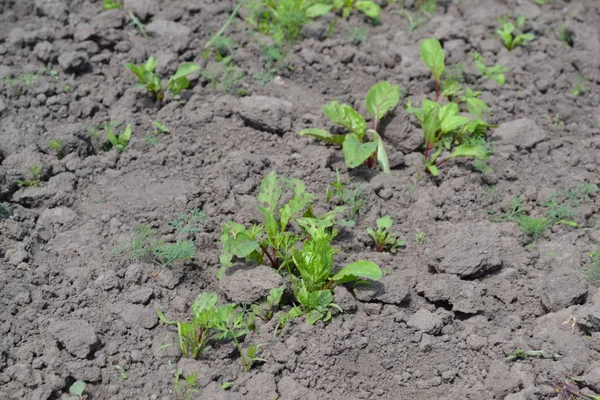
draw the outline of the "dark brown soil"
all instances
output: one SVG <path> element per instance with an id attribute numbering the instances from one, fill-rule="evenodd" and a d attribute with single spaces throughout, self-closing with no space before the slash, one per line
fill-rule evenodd
<path id="1" fill-rule="evenodd" d="M 526 212 L 540 216 L 549 195 L 587 182 L 598 184 L 600 135 L 600 2 L 593 0 L 553 0 L 539 7 L 530 0 L 444 0 L 430 22 L 410 33 L 397 4 L 384 7 L 380 25 L 374 27 L 357 15 L 337 23 L 333 36 L 327 37 L 328 19 L 312 23 L 281 65 L 276 78 L 263 86 L 254 79 L 266 66 L 255 36 L 239 17 L 225 33 L 234 40 L 234 60 L 246 77 L 228 92 L 202 77 L 179 100 L 156 104 L 134 84 L 123 64 L 158 57 L 160 74 L 172 73 L 182 62 L 197 61 L 208 71 L 219 66 L 200 58 L 205 43 L 226 21 L 235 4 L 218 0 L 125 0 L 125 9 L 104 12 L 100 0 L 4 0 L 0 2 L 0 134 L 0 202 L 11 213 L 0 220 L 0 399 L 58 399 L 76 379 L 86 381 L 89 399 L 173 399 L 173 373 L 199 373 L 198 392 L 191 398 L 271 400 L 340 399 L 555 399 L 552 379 L 579 377 L 588 390 L 600 391 L 600 293 L 580 270 L 600 239 L 597 214 L 600 203 L 595 195 L 574 208 L 580 229 L 558 224 L 532 245 L 514 222 L 491 223 L 489 211 L 507 212 L 511 199 L 519 194 Z M 222 298 L 235 299 L 245 287 L 217 281 L 220 227 L 227 219 L 242 223 L 258 220 L 255 197 L 261 180 L 270 171 L 305 180 L 308 189 L 322 198 L 338 167 L 344 177 L 363 187 L 369 198 L 354 227 L 344 229 L 337 241 L 340 261 L 375 260 L 387 273 L 378 289 L 336 290 L 336 299 L 346 311 L 327 324 L 308 326 L 297 319 L 278 337 L 269 323 L 247 337 L 245 343 L 261 343 L 264 362 L 244 374 L 233 345 L 218 342 L 198 361 L 181 358 L 176 347 L 161 350 L 162 345 L 177 341 L 174 331 L 157 320 L 157 306 L 171 318 L 185 319 L 194 300 L 201 291 L 217 291 Z M 328 126 L 320 107 L 334 99 L 361 107 L 367 90 L 378 81 L 396 82 L 414 103 L 434 95 L 430 74 L 419 58 L 419 43 L 432 35 L 442 41 L 449 65 L 464 64 L 466 77 L 492 108 L 494 155 L 487 161 L 494 171 L 481 175 L 469 161 L 447 162 L 436 179 L 422 173 L 421 154 L 422 134 L 404 108 L 399 106 L 382 131 L 394 166 L 390 176 L 360 168 L 348 172 L 339 150 L 296 135 L 301 128 Z M 202 207 L 208 219 L 195 238 L 199 250 L 195 262 L 162 267 L 111 256 L 111 251 L 132 237 L 136 225 L 148 224 L 172 240 L 168 223 L 181 212 Z M 134 135 L 125 153 L 96 151 L 87 127 L 113 120 L 133 124 Z M 373 253 L 363 230 L 385 214 L 393 217 L 393 231 L 408 244 L 395 255 Z M 496 36 L 497 17 L 525 15 L 536 40 L 509 53 Z M 474 50 L 511 69 L 502 87 L 478 77 L 468 53 Z M 535 358 L 507 363 L 505 357 L 520 348 L 561 354 L 561 359 Z M 41 184 L 21 189 L 15 184 L 35 165 L 41 166 Z M 145 22 L 154 21 L 146 39 L 127 23 L 130 9 Z M 171 132 L 150 145 L 144 138 L 154 134 L 153 120 L 166 125 Z M 574 35 L 572 48 L 557 38 L 561 23 Z M 370 29 L 366 44 L 348 38 L 360 26 Z M 63 143 L 62 159 L 47 147 L 52 138 Z M 570 92 L 580 76 L 586 79 L 581 97 Z M 59 72 L 39 74 L 30 85 L 27 76 L 41 70 Z M 426 234 L 423 245 L 414 240 L 420 231 Z M 247 92 L 247 97 L 235 97 L 240 88 Z M 124 381 L 115 364 L 127 371 Z"/>

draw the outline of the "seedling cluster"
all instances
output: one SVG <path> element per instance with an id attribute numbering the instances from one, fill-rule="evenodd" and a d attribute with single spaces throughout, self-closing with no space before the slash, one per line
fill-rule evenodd
<path id="1" fill-rule="evenodd" d="M 149 57 L 145 64 L 137 65 L 128 62 L 125 66 L 134 73 L 138 80 L 137 87 L 142 89 L 146 89 L 156 100 L 163 100 L 166 93 L 170 94 L 172 98 L 177 99 L 182 91 L 188 88 L 190 84 L 188 76 L 200 70 L 200 65 L 193 63 L 184 63 L 178 68 L 175 74 L 170 77 L 165 86 L 161 79 L 154 71 L 159 62 L 153 57 Z"/>
<path id="2" fill-rule="evenodd" d="M 518 46 L 525 46 L 535 38 L 534 33 L 524 33 L 523 30 L 526 20 L 525 16 L 518 16 L 515 25 L 511 22 L 509 17 L 502 18 L 500 21 L 500 26 L 496 31 L 498 35 L 502 40 L 503 45 L 510 51 L 511 50 Z"/>

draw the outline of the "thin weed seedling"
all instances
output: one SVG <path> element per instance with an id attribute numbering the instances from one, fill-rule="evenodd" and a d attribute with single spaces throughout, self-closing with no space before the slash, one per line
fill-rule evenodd
<path id="1" fill-rule="evenodd" d="M 335 202 L 336 205 L 348 207 L 344 215 L 351 221 L 358 217 L 360 210 L 367 202 L 367 197 L 362 187 L 358 186 L 351 188 L 348 187 L 348 183 L 343 181 L 339 172 L 339 170 L 336 170 L 336 179 L 330 183 L 326 190 L 326 201 L 331 202 Z"/>
<path id="2" fill-rule="evenodd" d="M 528 350 L 518 349 L 507 357 L 506 356 L 506 361 L 510 361 L 523 360 L 529 358 L 544 358 L 557 360 L 563 357 L 560 354 L 549 352 L 542 350 Z"/>
<path id="3" fill-rule="evenodd" d="M 505 83 L 505 73 L 509 72 L 509 69 L 501 65 L 495 65 L 490 67 L 486 66 L 485 61 L 482 55 L 475 51 L 470 53 L 473 60 L 475 66 L 482 76 L 488 79 L 496 82 L 500 86 Z"/>
<path id="4" fill-rule="evenodd" d="M 130 11 L 128 15 L 130 19 L 130 25 L 134 26 L 138 32 L 142 37 L 146 38 L 148 37 L 145 25 L 136 17 L 134 13 Z"/>
<path id="5" fill-rule="evenodd" d="M 48 144 L 48 148 L 54 152 L 56 154 L 57 158 L 61 159 L 63 155 L 62 152 L 62 144 L 59 140 L 51 139 Z"/>
<path id="6" fill-rule="evenodd" d="M 193 373 L 188 375 L 184 377 L 182 369 L 178 369 L 174 374 L 173 383 L 173 391 L 177 399 L 184 400 L 192 400 L 193 396 L 198 394 L 201 392 L 196 389 L 198 377 L 198 373 Z"/>
<path id="7" fill-rule="evenodd" d="M 581 271 L 586 277 L 588 281 L 592 284 L 596 286 L 600 286 L 600 250 L 588 252 L 588 261 L 581 267 Z"/>

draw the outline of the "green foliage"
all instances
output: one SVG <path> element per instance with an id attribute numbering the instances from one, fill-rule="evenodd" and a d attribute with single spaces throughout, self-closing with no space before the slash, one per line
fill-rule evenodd
<path id="1" fill-rule="evenodd" d="M 48 144 L 48 148 L 56 153 L 56 154 L 59 159 L 62 158 L 62 144 L 60 141 L 53 139 L 51 140 L 50 140 Z"/>
<path id="2" fill-rule="evenodd" d="M 200 210 L 191 210 L 186 213 L 183 213 L 169 223 L 170 227 L 178 234 L 175 243 L 168 243 L 157 235 L 157 231 L 146 225 L 140 225 L 135 228 L 134 238 L 129 242 L 112 251 L 112 255 L 116 257 L 125 257 L 130 260 L 135 261 L 142 261 L 155 263 L 164 266 L 169 266 L 176 262 L 188 262 L 193 260 L 196 256 L 196 247 L 193 240 L 187 239 L 188 235 L 200 231 L 199 226 L 205 221 L 205 214 Z"/>
<path id="3" fill-rule="evenodd" d="M 270 321 L 273 317 L 274 312 L 279 308 L 285 288 L 285 285 L 280 287 L 271 289 L 265 303 L 261 305 L 253 304 L 250 306 L 253 313 L 258 317 L 264 321 Z"/>
<path id="4" fill-rule="evenodd" d="M 130 19 L 130 25 L 133 25 L 137 30 L 142 37 L 146 38 L 148 37 L 145 25 L 136 17 L 134 13 L 130 11 L 128 15 Z"/>
<path id="5" fill-rule="evenodd" d="M 362 45 L 366 44 L 368 42 L 369 34 L 369 29 L 361 26 L 362 27 L 355 27 L 349 30 L 346 35 L 347 39 L 352 42 L 357 42 Z"/>
<path id="6" fill-rule="evenodd" d="M 198 377 L 198 373 L 193 373 L 189 375 L 184 377 L 182 369 L 178 369 L 174 375 L 173 384 L 174 392 L 177 398 L 183 400 L 192 400 L 193 396 L 201 392 L 196 389 Z"/>
<path id="7" fill-rule="evenodd" d="M 415 234 L 415 239 L 418 245 L 423 245 L 425 242 L 426 237 L 426 233 L 424 232 L 419 232 Z"/>
<path id="8" fill-rule="evenodd" d="M 302 249 L 294 252 L 293 258 L 298 276 L 292 278 L 292 286 L 295 297 L 299 304 L 289 312 L 294 317 L 306 315 L 306 324 L 313 324 L 320 320 L 326 322 L 331 319 L 331 307 L 343 311 L 333 301 L 332 287 L 340 284 L 353 283 L 363 279 L 378 280 L 382 277 L 382 271 L 375 263 L 363 260 L 352 263 L 344 267 L 337 273 L 333 275 L 333 261 L 334 249 L 331 244 L 332 236 L 327 233 L 324 228 L 317 228 L 311 234 L 309 239 L 304 242 Z"/>
<path id="9" fill-rule="evenodd" d="M 588 389 L 584 391 L 579 388 L 580 382 L 582 380 L 575 378 L 570 378 L 558 376 L 552 379 L 553 390 L 559 395 L 555 398 L 558 400 L 600 400 L 600 395 L 597 394 Z"/>
<path id="10" fill-rule="evenodd" d="M 179 66 L 175 74 L 171 76 L 165 86 L 160 78 L 154 71 L 158 62 L 154 57 L 150 57 L 145 63 L 138 66 L 134 64 L 130 63 L 124 65 L 134 73 L 138 80 L 136 87 L 146 89 L 157 100 L 161 100 L 165 98 L 165 93 L 169 93 L 175 100 L 181 92 L 189 87 L 190 83 L 188 76 L 200 70 L 200 65 L 193 63 L 185 63 Z"/>
<path id="11" fill-rule="evenodd" d="M 324 4 L 317 0 L 251 0 L 245 5 L 248 10 L 246 20 L 250 25 L 261 33 L 271 36 L 277 45 L 282 45 L 294 42 L 298 35 L 301 33 L 303 26 L 309 23 L 314 19 L 330 12 L 333 6 L 330 4 Z"/>
<path id="12" fill-rule="evenodd" d="M 509 51 L 520 45 L 521 46 L 525 46 L 535 38 L 534 33 L 522 33 L 522 30 L 526 20 L 524 16 L 519 16 L 516 21 L 516 25 L 512 23 L 508 16 L 500 20 L 500 26 L 496 32 L 502 40 L 503 44 Z M 515 31 L 521 32 L 521 33 L 515 35 Z"/>
<path id="13" fill-rule="evenodd" d="M 274 170 L 262 180 L 258 197 L 259 205 L 258 209 L 263 216 L 264 224 L 260 225 L 254 225 L 247 229 L 243 225 L 230 221 L 226 222 L 222 229 L 221 240 L 223 247 L 220 259 L 222 268 L 219 272 L 219 277 L 223 269 L 232 266 L 232 261 L 234 257 L 256 262 L 261 264 L 266 257 L 272 268 L 278 269 L 287 268 L 291 262 L 292 250 L 300 238 L 287 230 L 291 221 L 295 220 L 297 215 L 307 210 L 314 199 L 314 195 L 306 191 L 304 183 L 297 179 L 289 179 L 278 176 Z M 283 198 L 289 198 L 288 202 L 283 202 Z"/>
<path id="14" fill-rule="evenodd" d="M 37 185 L 41 182 L 41 175 L 42 169 L 40 165 L 36 165 L 28 168 L 29 173 L 31 177 L 17 180 L 17 185 L 19 188 L 26 187 L 33 187 Z"/>
<path id="15" fill-rule="evenodd" d="M 499 85 L 503 85 L 505 82 L 505 78 L 504 74 L 510 71 L 509 69 L 501 65 L 496 65 L 489 67 L 486 66 L 485 61 L 482 55 L 475 51 L 470 53 L 470 54 L 477 69 L 485 78 L 494 81 Z"/>
<path id="16" fill-rule="evenodd" d="M 514 353 L 510 354 L 506 359 L 508 361 L 523 360 L 529 358 L 545 358 L 557 360 L 563 357 L 560 354 L 549 352 L 542 350 L 528 350 L 528 351 L 521 349 L 517 349 Z"/>
<path id="17" fill-rule="evenodd" d="M 367 0 L 332 0 L 333 6 L 333 11 L 341 11 L 343 19 L 347 19 L 352 12 L 360 12 L 373 20 L 377 20 L 381 13 L 381 8 L 375 1 Z"/>
<path id="18" fill-rule="evenodd" d="M 445 68 L 445 55 L 440 43 L 436 38 L 429 38 L 422 42 L 420 46 L 420 56 L 425 65 L 429 68 L 436 83 L 436 101 L 439 99 L 442 75 Z"/>
<path id="19" fill-rule="evenodd" d="M 478 172 L 484 175 L 490 174 L 494 172 L 494 169 L 485 162 L 486 161 L 481 160 L 477 160 L 473 162 L 473 168 Z"/>
<path id="20" fill-rule="evenodd" d="M 4 205 L 0 203 L 0 220 L 6 219 L 11 217 L 12 215 L 11 211 Z"/>
<path id="21" fill-rule="evenodd" d="M 88 396 L 84 394 L 86 386 L 85 382 L 77 380 L 69 387 L 69 394 L 64 394 L 61 396 L 61 400 L 85 400 Z"/>
<path id="22" fill-rule="evenodd" d="M 592 284 L 596 286 L 600 286 L 600 250 L 588 252 L 588 261 L 581 267 L 581 271 L 586 277 L 588 281 Z"/>
<path id="23" fill-rule="evenodd" d="M 301 130 L 299 136 L 311 136 L 329 143 L 342 146 L 346 167 L 355 168 L 363 164 L 373 169 L 377 164 L 384 173 L 390 173 L 390 167 L 389 162 L 383 141 L 377 131 L 378 124 L 383 117 L 398 104 L 400 96 L 398 85 L 392 85 L 388 82 L 381 82 L 374 85 L 367 94 L 365 104 L 367 109 L 373 120 L 373 128 L 368 130 L 365 119 L 355 110 L 351 106 L 334 101 L 323 107 L 324 114 L 330 118 L 332 122 L 345 128 L 349 133 L 342 135 L 334 135 L 325 130 L 313 128 Z"/>
<path id="24" fill-rule="evenodd" d="M 538 238 L 545 236 L 547 229 L 554 223 L 551 219 L 544 217 L 535 218 L 528 215 L 522 215 L 517 218 L 516 222 L 519 226 L 524 234 L 532 238 L 534 243 L 537 242 Z"/>
<path id="25" fill-rule="evenodd" d="M 421 123 L 425 141 L 425 149 L 423 159 L 425 170 L 435 176 L 439 175 L 439 166 L 449 160 L 457 158 L 474 158 L 482 160 L 487 158 L 489 154 L 485 146 L 471 143 L 476 142 L 472 138 L 483 137 L 489 125 L 480 118 L 473 118 L 459 114 L 459 105 L 452 102 L 442 106 L 439 103 L 424 99 L 421 108 L 413 108 L 409 101 L 407 111 L 415 115 Z M 444 151 L 451 151 L 443 160 L 437 160 Z"/>
<path id="26" fill-rule="evenodd" d="M 115 132 L 114 129 L 116 125 L 112 123 L 105 123 L 103 127 L 108 143 L 104 146 L 104 150 L 108 151 L 114 148 L 118 149 L 121 152 L 126 150 L 130 139 L 132 134 L 132 129 L 130 124 L 127 124 L 123 132 L 119 133 Z"/>
<path id="27" fill-rule="evenodd" d="M 249 332 L 246 318 L 243 312 L 238 311 L 238 306 L 234 304 L 217 305 L 218 297 L 216 293 L 201 293 L 192 306 L 192 319 L 188 321 L 169 321 L 161 310 L 157 309 L 158 316 L 163 323 L 176 326 L 179 338 L 179 348 L 183 356 L 196 359 L 205 351 L 211 340 L 233 340 L 239 352 L 245 373 L 249 371 L 254 362 L 265 360 L 256 356 L 261 345 L 252 345 L 245 352 L 238 340 Z M 163 348 L 170 346 L 166 344 Z"/>
<path id="28" fill-rule="evenodd" d="M 355 186 L 352 188 L 348 188 L 348 184 L 342 180 L 338 169 L 336 172 L 336 179 L 326 188 L 326 200 L 331 203 L 335 198 L 335 204 L 341 206 L 347 207 L 345 213 L 346 217 L 351 221 L 355 219 L 359 214 L 360 209 L 367 203 L 367 197 L 363 189 L 359 186 Z"/>
<path id="29" fill-rule="evenodd" d="M 388 231 L 392 224 L 392 218 L 389 216 L 385 216 L 378 219 L 376 223 L 378 228 L 375 230 L 370 227 L 366 228 L 366 231 L 373 240 L 377 252 L 389 251 L 392 253 L 397 253 L 397 248 L 405 245 L 405 242 L 399 239 L 392 233 Z"/>
<path id="30" fill-rule="evenodd" d="M 114 9 L 118 9 L 122 8 L 123 5 L 120 2 L 112 0 L 103 0 L 103 8 L 106 10 Z"/>
<path id="31" fill-rule="evenodd" d="M 585 92 L 585 88 L 586 78 L 582 76 L 579 76 L 571 91 L 572 95 L 578 96 L 583 95 Z"/>
<path id="32" fill-rule="evenodd" d="M 564 41 L 567 46 L 572 47 L 574 46 L 574 37 L 573 32 L 566 28 L 565 24 L 561 24 L 559 28 L 558 35 L 557 35 L 559 40 Z"/>

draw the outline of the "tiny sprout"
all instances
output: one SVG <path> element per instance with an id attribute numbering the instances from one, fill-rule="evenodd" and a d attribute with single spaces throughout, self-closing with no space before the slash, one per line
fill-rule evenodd
<path id="1" fill-rule="evenodd" d="M 508 17 L 501 19 L 500 23 L 501 23 L 500 27 L 496 31 L 501 38 L 504 45 L 509 51 L 520 45 L 524 46 L 535 38 L 534 34 L 530 33 L 521 33 L 517 35 L 514 34 L 515 29 L 521 32 L 526 20 L 525 16 L 519 16 L 517 19 L 516 26 L 511 22 Z"/>
<path id="2" fill-rule="evenodd" d="M 124 64 L 135 74 L 138 79 L 137 87 L 146 89 L 157 100 L 163 100 L 166 92 L 170 93 L 172 97 L 176 99 L 181 92 L 189 87 L 190 83 L 188 76 L 196 72 L 200 69 L 200 65 L 193 63 L 185 63 L 179 66 L 175 74 L 169 78 L 168 83 L 164 87 L 160 78 L 154 71 L 158 63 L 154 57 L 150 57 L 145 63 L 138 66 L 131 63 Z"/>
<path id="3" fill-rule="evenodd" d="M 48 143 L 48 148 L 53 151 L 56 152 L 57 156 L 60 156 L 62 148 L 62 145 L 60 141 L 53 139 Z"/>
<path id="4" fill-rule="evenodd" d="M 388 231 L 392 224 L 392 218 L 389 216 L 385 216 L 377 220 L 377 230 L 373 230 L 370 226 L 365 230 L 373 240 L 377 252 L 383 252 L 384 250 L 388 250 L 392 253 L 396 253 L 398 247 L 404 246 L 405 242 L 396 238 L 396 236 Z"/>
<path id="5" fill-rule="evenodd" d="M 132 129 L 130 124 L 128 124 L 123 132 L 119 133 L 114 132 L 111 124 L 106 123 L 104 126 L 104 130 L 109 143 L 107 146 L 107 151 L 113 148 L 117 148 L 121 152 L 126 150 L 130 139 L 132 134 Z"/>
<path id="6" fill-rule="evenodd" d="M 78 380 L 72 384 L 69 388 L 69 394 L 64 394 L 61 396 L 61 400 L 83 400 L 87 399 L 87 395 L 83 394 L 86 387 L 86 383 L 82 381 Z"/>
<path id="7" fill-rule="evenodd" d="M 426 237 L 426 233 L 424 232 L 419 232 L 415 234 L 415 239 L 418 245 L 423 245 L 425 241 Z"/>
<path id="8" fill-rule="evenodd" d="M 41 173 L 42 169 L 40 165 L 36 165 L 28 168 L 29 172 L 32 177 L 32 179 L 23 179 L 17 180 L 17 185 L 19 188 L 26 187 L 32 187 L 38 185 L 41 181 Z"/>

